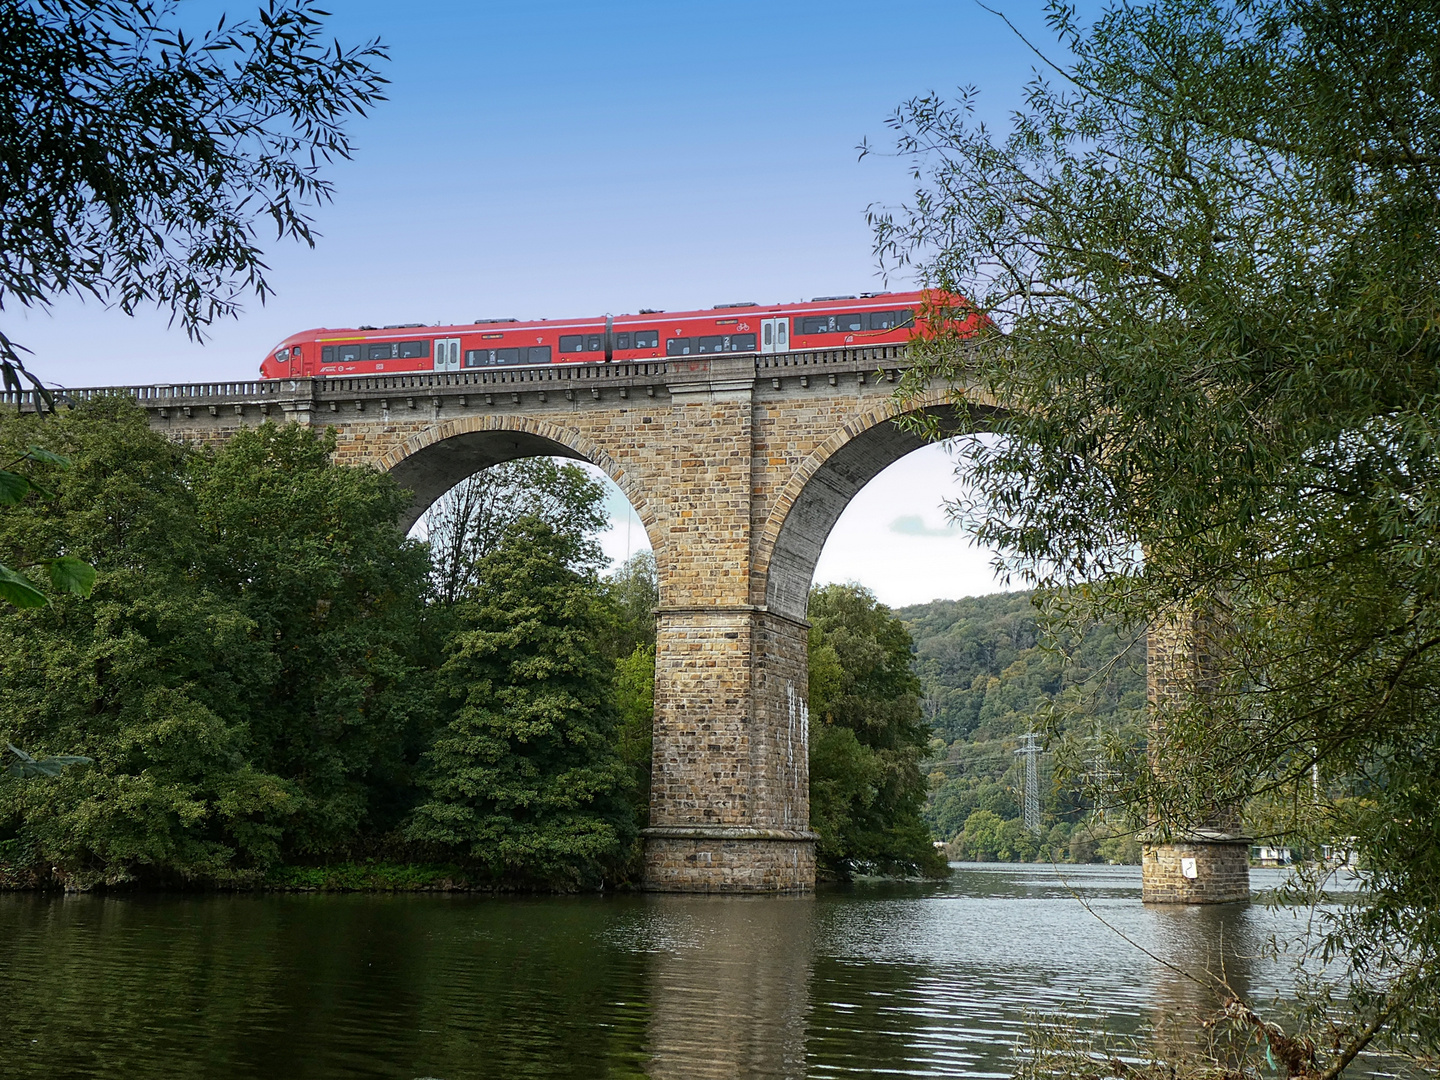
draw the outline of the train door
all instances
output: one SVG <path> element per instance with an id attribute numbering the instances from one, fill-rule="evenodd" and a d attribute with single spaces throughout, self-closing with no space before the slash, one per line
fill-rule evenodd
<path id="1" fill-rule="evenodd" d="M 765 353 L 789 352 L 789 319 L 785 317 L 761 319 L 761 345 L 760 352 Z"/>
<path id="2" fill-rule="evenodd" d="M 437 339 L 434 343 L 434 370 L 438 372 L 451 371 L 458 371 L 460 367 L 460 339 Z"/>

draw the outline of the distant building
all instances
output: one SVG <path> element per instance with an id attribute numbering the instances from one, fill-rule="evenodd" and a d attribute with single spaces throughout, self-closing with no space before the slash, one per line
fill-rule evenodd
<path id="1" fill-rule="evenodd" d="M 1293 858 L 1291 848 L 1282 846 L 1253 845 L 1250 850 L 1251 861 L 1261 866 L 1286 866 L 1292 864 Z"/>

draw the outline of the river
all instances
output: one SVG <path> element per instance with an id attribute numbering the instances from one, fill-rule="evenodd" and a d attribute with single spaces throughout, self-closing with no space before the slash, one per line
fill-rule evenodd
<path id="1" fill-rule="evenodd" d="M 0 1074 L 9 1077 L 439 1078 L 520 1077 L 824 1077 L 842 1075 L 1003 1076 L 1028 1014 L 1066 1009 L 1110 1030 L 1126 1031 L 1166 1010 L 1192 1011 L 1209 1003 L 1206 994 L 1159 961 L 1196 974 L 1222 971 L 1236 989 L 1261 1003 L 1290 988 L 1288 965 L 1262 956 L 1271 934 L 1293 935 L 1303 913 L 1252 905 L 1174 908 L 1142 906 L 1138 867 L 1062 867 L 1007 865 L 962 866 L 939 883 L 865 883 L 803 897 L 733 898 L 653 895 L 494 897 L 463 894 L 0 895 Z M 1254 871 L 1257 890 L 1277 884 L 1280 871 Z"/>

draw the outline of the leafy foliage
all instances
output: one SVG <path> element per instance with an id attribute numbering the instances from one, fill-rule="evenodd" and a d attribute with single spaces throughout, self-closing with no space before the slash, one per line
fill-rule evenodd
<path id="1" fill-rule="evenodd" d="M 47 606 L 0 617 L 0 734 L 32 749 L 79 751 L 94 761 L 41 784 L 0 785 L 0 835 L 19 838 L 37 862 L 75 883 L 170 877 L 243 881 L 286 855 L 345 844 L 361 826 L 376 830 L 399 813 L 386 802 L 404 774 L 397 764 L 434 723 L 425 679 L 424 554 L 393 526 L 403 496 L 384 475 L 330 466 L 326 440 L 298 426 L 242 433 L 213 455 L 177 447 L 149 430 L 142 410 L 111 398 L 54 418 L 16 417 L 0 423 L 0 443 L 43 443 L 72 459 L 51 504 L 13 506 L 0 519 L 0 545 L 20 552 L 66 550 L 100 568 L 91 601 L 61 595 Z M 268 486 L 282 483 L 298 497 L 286 504 Z"/>
<path id="2" fill-rule="evenodd" d="M 810 598 L 810 760 L 811 824 L 821 836 L 816 857 L 828 872 L 843 877 L 857 871 L 877 873 L 943 873 L 944 865 L 919 814 L 926 794 L 918 763 L 929 736 L 918 703 L 919 682 L 911 671 L 911 639 L 903 624 L 867 590 L 855 585 L 830 585 L 812 590 Z"/>
<path id="3" fill-rule="evenodd" d="M 623 870 L 636 835 L 634 817 L 627 800 L 631 772 L 616 750 L 612 663 L 602 655 L 596 640 L 605 620 L 584 540 L 532 515 L 511 523 L 496 546 L 478 562 L 473 596 L 458 606 L 459 631 L 451 639 L 442 675 L 458 709 L 427 755 L 427 771 L 422 780 L 429 797 L 416 808 L 407 833 L 414 841 L 453 851 L 490 868 L 497 878 L 529 877 L 548 884 L 583 883 Z"/>
<path id="4" fill-rule="evenodd" d="M 598 566 L 603 558 L 595 535 L 609 523 L 604 510 L 604 486 L 573 463 L 553 458 L 525 458 L 497 464 L 476 472 L 449 490 L 428 509 L 423 520 L 432 555 L 436 592 L 443 603 L 454 604 L 478 586 L 478 568 L 482 560 L 499 545 L 507 529 L 522 517 L 537 516 L 557 531 L 579 538 L 583 544 L 583 562 Z"/>
<path id="5" fill-rule="evenodd" d="M 604 579 L 603 586 L 614 615 L 614 623 L 604 649 L 617 658 L 630 656 L 639 648 L 649 647 L 652 653 L 656 640 L 656 610 L 659 602 L 657 570 L 653 552 L 645 551 L 632 556 Z"/>
<path id="6" fill-rule="evenodd" d="M 241 293 L 270 294 L 255 222 L 269 219 L 279 236 L 315 242 L 306 206 L 328 201 L 332 188 L 319 172 L 326 163 L 351 156 L 344 122 L 382 99 L 385 81 L 373 66 L 386 57 L 378 41 L 347 49 L 323 40 L 323 13 L 309 0 L 269 0 L 254 22 L 220 23 L 196 37 L 174 21 L 177 5 L 153 0 L 12 0 L 0 4 L 0 39 L 5 42 L 6 62 L 0 69 L 0 305 L 45 306 L 61 294 L 90 295 L 128 314 L 149 303 L 168 309 L 194 338 L 214 319 L 238 313 Z M 19 406 L 28 381 L 37 411 L 54 411 L 55 397 L 25 365 L 18 346 L 0 331 L 0 388 Z M 13 504 L 44 488 L 20 465 L 65 465 L 64 458 L 33 448 L 0 471 L 0 505 Z M 63 555 L 40 559 L 56 591 L 84 596 L 94 587 L 94 569 L 82 559 Z M 42 607 L 46 595 L 20 570 L 0 564 L 0 600 L 19 607 Z"/>
<path id="7" fill-rule="evenodd" d="M 1440 45 L 1433 2 L 1158 0 L 1112 8 L 1087 27 L 1064 4 L 1051 5 L 1050 23 L 1070 57 L 1057 83 L 1037 77 L 1005 137 L 970 122 L 971 99 L 915 98 L 894 117 L 902 152 L 913 155 L 919 191 L 909 207 L 875 214 L 877 247 L 887 261 L 919 265 L 933 281 L 971 294 L 994 328 L 977 342 L 942 339 L 923 345 L 915 380 L 936 376 L 1002 407 L 966 424 L 1001 436 L 969 439 L 964 465 L 976 498 L 956 511 L 1035 585 L 1073 585 L 1071 612 L 1134 624 L 1176 617 L 1197 628 L 1214 669 L 1201 694 L 1159 709 L 1150 752 L 1166 771 L 1153 773 L 1131 739 L 1114 739 L 1093 796 L 1120 798 L 1137 825 L 1152 817 L 1162 834 L 1203 823 L 1225 805 L 1272 793 L 1291 808 L 1286 831 L 1305 840 L 1352 835 L 1370 870 L 1368 899 L 1329 921 L 1326 956 L 1349 961 L 1337 992 L 1352 1008 L 1318 1071 L 1333 1077 L 1377 1036 L 1411 1052 L 1440 1050 L 1440 864 L 1435 809 L 1440 803 L 1440 615 L 1435 536 L 1440 480 L 1435 404 L 1440 386 L 1440 198 Z"/>
<path id="8" fill-rule="evenodd" d="M 80 755 L 48 755 L 42 758 L 37 758 L 12 744 L 7 743 L 6 749 L 16 760 L 5 768 L 6 775 L 21 778 L 56 777 L 68 766 L 92 763 L 91 759 Z"/>
<path id="9" fill-rule="evenodd" d="M 655 644 L 637 645 L 632 653 L 616 660 L 615 690 L 617 714 L 617 750 L 632 774 L 633 801 L 637 821 L 643 826 L 648 824 L 651 786 L 655 697 L 655 673 L 656 659 Z"/>
<path id="10" fill-rule="evenodd" d="M 1146 690 L 1144 634 L 1122 633 L 1111 623 L 1092 623 L 1051 638 L 1043 632 L 1044 613 L 1035 606 L 1035 593 L 1027 591 L 933 602 L 904 608 L 897 613 L 915 638 L 915 667 L 922 681 L 922 704 L 935 731 L 929 761 L 925 763 L 930 793 L 924 816 L 937 837 L 958 840 L 972 814 L 984 810 L 1004 821 L 1019 819 L 1023 767 L 1014 753 L 1024 732 L 1046 728 L 1072 739 L 1093 760 L 1097 742 L 1121 733 L 1127 738 L 1142 730 Z M 980 849 L 999 859 L 1072 858 L 1071 836 L 1075 827 L 1087 822 L 1093 806 L 1074 783 L 1057 783 L 1042 767 L 1041 809 L 1045 835 L 1038 839 L 1017 833 L 1006 846 L 967 844 L 963 858 L 978 858 Z M 1074 851 L 1086 862 L 1097 853 L 1082 842 Z M 1092 821 L 1102 837 L 1107 830 Z"/>
<path id="11" fill-rule="evenodd" d="M 304 207 L 330 198 L 331 184 L 319 174 L 326 163 L 351 154 L 344 123 L 383 98 L 384 81 L 375 69 L 386 53 L 376 41 L 348 49 L 325 39 L 322 12 L 309 0 L 268 0 L 254 21 L 227 22 L 194 36 L 176 18 L 176 5 L 147 0 L 13 0 L 0 6 L 0 34 L 8 58 L 0 77 L 0 306 L 10 301 L 43 306 L 62 293 L 89 294 L 129 314 L 148 302 L 170 309 L 192 335 L 215 318 L 235 314 L 241 291 L 269 294 L 255 222 L 269 221 L 279 234 L 313 244 L 313 229 Z M 19 363 L 6 342 L 6 363 Z"/>
<path id="12" fill-rule="evenodd" d="M 47 498 L 51 493 L 34 474 L 34 467 L 44 465 L 64 469 L 69 467 L 69 459 L 37 446 L 31 446 L 0 471 L 0 506 L 20 504 L 32 496 Z M 82 560 L 70 555 L 52 555 L 48 557 L 32 554 L 30 565 L 45 567 L 53 588 L 59 592 L 88 597 L 95 583 L 95 569 Z M 43 591 L 24 573 L 0 564 L 0 600 L 21 608 L 44 606 L 48 601 Z"/>
<path id="13" fill-rule="evenodd" d="M 421 545 L 403 540 L 394 524 L 402 512 L 406 494 L 383 473 L 331 466 L 334 439 L 294 424 L 268 425 L 234 434 L 219 452 L 195 458 L 188 473 L 204 543 L 198 566 L 210 585 L 233 597 L 255 640 L 266 642 L 275 667 L 262 702 L 248 723 L 257 768 L 297 779 L 305 795 L 287 829 L 291 855 L 336 851 L 361 827 L 396 827 L 409 804 L 413 761 L 436 723 L 435 700 L 422 685 L 439 652 L 438 628 L 425 609 L 426 552 Z"/>

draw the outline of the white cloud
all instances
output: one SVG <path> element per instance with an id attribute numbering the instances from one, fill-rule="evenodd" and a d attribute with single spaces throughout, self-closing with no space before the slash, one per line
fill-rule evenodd
<path id="1" fill-rule="evenodd" d="M 969 536 L 947 519 L 943 503 L 961 494 L 953 462 L 942 445 L 924 447 L 886 468 L 853 498 L 827 539 L 814 575 L 817 583 L 854 581 L 871 589 L 883 603 L 896 607 L 937 599 L 986 594 L 1013 588 L 997 577 L 992 566 L 993 552 L 974 545 Z"/>

